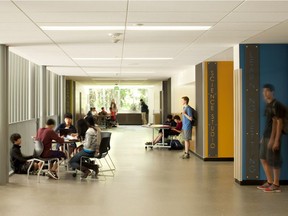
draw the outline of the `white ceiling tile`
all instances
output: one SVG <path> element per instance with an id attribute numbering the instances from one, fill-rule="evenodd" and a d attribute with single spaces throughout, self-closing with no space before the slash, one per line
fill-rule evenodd
<path id="1" fill-rule="evenodd" d="M 45 0 L 47 1 L 15 1 L 18 6 L 22 8 L 25 12 L 79 12 L 84 11 L 82 12 L 101 11 L 99 12 L 108 11 L 126 11 L 126 1 L 92 1 L 49 1 Z"/>
<path id="2" fill-rule="evenodd" d="M 53 44 L 45 44 L 47 45 L 42 45 L 32 46 L 34 45 L 28 46 L 23 46 L 9 47 L 12 51 L 21 56 L 30 60 L 35 63 L 40 65 L 55 66 L 63 65 L 68 66 L 76 66 L 76 64 L 59 49 L 60 48 Z"/>
<path id="3" fill-rule="evenodd" d="M 166 23 L 176 23 L 181 22 L 181 23 L 185 22 L 194 23 L 213 22 L 217 22 L 221 20 L 227 13 L 228 12 L 211 12 L 207 13 L 195 12 L 129 12 L 128 17 L 128 22 L 133 23 L 151 23 L 155 22 Z"/>
<path id="4" fill-rule="evenodd" d="M 176 11 L 179 12 L 222 12 L 229 11 L 233 9 L 241 3 L 243 1 L 213 1 L 215 2 L 207 1 L 177 1 L 177 4 L 175 4 L 175 1 L 131 1 L 129 7 L 129 11 L 142 11 L 146 12 L 150 11 L 159 12 L 165 12 L 163 11 L 170 12 Z"/>
<path id="5" fill-rule="evenodd" d="M 47 67 L 47 69 L 59 75 L 68 76 L 87 76 L 87 73 L 84 72 L 86 71 L 84 71 L 79 67 Z"/>
<path id="6" fill-rule="evenodd" d="M 7 0 L 8 1 L 0 1 L 0 10 L 1 14 L 3 12 L 10 12 L 8 13 L 15 12 L 13 13 L 18 12 L 19 12 L 19 10 L 11 1 Z"/>
<path id="7" fill-rule="evenodd" d="M 98 23 L 109 23 L 113 22 L 116 23 L 122 23 L 125 21 L 126 13 L 124 12 L 91 12 L 87 11 L 89 12 L 44 12 L 40 13 L 36 12 L 32 12 L 28 14 L 36 23 L 46 22 L 51 22 L 55 23 L 62 22 L 71 22 L 75 24 L 83 22 Z"/>
<path id="8" fill-rule="evenodd" d="M 266 31 L 264 31 L 258 34 L 253 36 L 245 41 L 245 43 L 286 43 L 287 45 L 288 41 L 288 21 L 286 22 L 285 22 L 275 26 L 272 28 Z"/>
<path id="9" fill-rule="evenodd" d="M 0 11 L 0 23 L 24 23 L 31 22 L 23 13 L 19 12 L 6 12 Z"/>
<path id="10" fill-rule="evenodd" d="M 270 12 L 268 13 L 275 12 L 288 12 L 288 1 L 273 1 L 269 0 L 271 1 L 249 1 L 245 2 L 234 11 L 241 12 Z"/>
<path id="11" fill-rule="evenodd" d="M 277 24 L 276 22 L 268 23 L 221 23 L 221 22 L 213 26 L 212 30 L 219 31 L 262 31 L 272 27 L 273 26 Z"/>
<path id="12" fill-rule="evenodd" d="M 122 44 L 105 43 L 98 43 L 100 44 L 94 43 L 83 43 L 75 44 L 71 43 L 73 44 L 59 44 L 64 51 L 67 53 L 73 58 L 114 58 L 121 57 L 122 49 Z"/>
<path id="13" fill-rule="evenodd" d="M 85 45 L 86 44 L 90 44 L 94 43 L 96 45 L 111 43 L 112 39 L 108 34 L 111 33 L 116 33 L 112 31 L 46 31 L 46 34 L 50 36 L 54 41 L 61 44 L 65 43 L 69 44 L 74 43 L 77 45 L 81 43 Z M 117 33 L 122 33 L 122 31 L 117 31 Z M 119 37 L 122 39 L 123 37 L 124 36 Z"/>
<path id="14" fill-rule="evenodd" d="M 49 39 L 38 27 L 31 23 L 0 23 L 0 40 L 5 44 L 10 46 L 35 45 L 39 45 L 52 42 Z"/>
<path id="15" fill-rule="evenodd" d="M 144 43 L 156 43 L 160 44 L 165 43 L 186 43 L 194 40 L 195 39 L 205 31 L 149 31 L 145 32 L 141 31 L 127 31 L 126 34 L 126 43 L 139 43 L 137 44 Z"/>
<path id="16" fill-rule="evenodd" d="M 221 22 L 236 23 L 267 23 L 272 22 L 270 23 L 280 22 L 284 21 L 288 19 L 288 13 L 281 12 L 277 13 L 261 12 L 232 12 L 232 13 L 225 17 Z"/>

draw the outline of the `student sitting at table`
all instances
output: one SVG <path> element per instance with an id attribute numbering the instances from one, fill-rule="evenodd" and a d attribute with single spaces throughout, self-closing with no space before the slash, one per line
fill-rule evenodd
<path id="1" fill-rule="evenodd" d="M 64 123 L 59 124 L 55 131 L 57 133 L 61 135 L 59 136 L 65 135 L 63 136 L 71 135 L 76 137 L 77 136 L 77 132 L 76 128 L 72 125 L 72 114 L 70 113 L 66 113 L 64 116 Z M 76 147 L 76 143 L 70 143 L 69 146 L 69 155 L 71 155 L 71 154 L 77 146 Z M 61 150 L 61 147 L 58 143 L 56 148 Z M 68 131 L 64 134 L 61 134 L 61 133 L 63 130 L 67 130 Z"/>
<path id="2" fill-rule="evenodd" d="M 13 145 L 10 151 L 10 161 L 11 167 L 16 174 L 27 174 L 27 171 L 30 165 L 30 161 L 29 163 L 28 160 L 33 158 L 33 156 L 24 156 L 21 151 L 21 135 L 17 133 L 15 133 L 10 136 L 10 140 Z M 34 162 L 31 168 L 31 171 L 36 172 L 39 168 L 41 164 L 41 163 Z"/>
<path id="3" fill-rule="evenodd" d="M 36 140 L 38 140 L 42 142 L 44 147 L 44 149 L 41 155 L 40 156 L 44 158 L 57 158 L 62 159 L 62 158 L 66 159 L 66 156 L 64 152 L 51 150 L 52 145 L 52 141 L 54 140 L 58 143 L 63 144 L 65 140 L 61 137 L 59 137 L 57 133 L 53 130 L 55 126 L 55 121 L 52 119 L 48 119 L 44 128 L 40 128 L 38 131 L 36 136 Z M 47 175 L 51 178 L 55 179 L 59 179 L 57 175 L 58 164 L 54 161 L 50 165 Z"/>
<path id="4" fill-rule="evenodd" d="M 77 123 L 79 134 L 79 135 L 83 136 L 85 130 L 86 130 L 88 124 L 88 128 L 85 134 L 85 138 L 83 142 L 83 150 L 82 150 L 72 157 L 70 161 L 69 162 L 72 168 L 80 170 L 80 165 L 81 157 L 84 156 L 89 157 L 93 157 L 95 154 L 99 149 L 99 145 L 97 141 L 98 138 L 97 133 L 97 129 L 96 129 L 93 117 L 89 117 L 84 120 L 85 119 L 80 119 Z M 82 164 L 81 171 L 83 172 L 81 177 L 83 178 L 87 178 L 87 176 L 91 174 L 91 173 L 90 169 L 95 171 L 96 176 L 97 175 L 99 171 L 99 167 L 97 164 L 93 164 L 88 161 L 84 159 L 82 160 Z"/>
<path id="5" fill-rule="evenodd" d="M 100 115 L 106 116 L 108 114 L 104 107 L 101 107 L 101 111 L 97 114 Z"/>
<path id="6" fill-rule="evenodd" d="M 159 142 L 160 140 L 161 142 L 162 137 L 166 138 L 170 135 L 172 130 L 170 129 L 177 126 L 176 122 L 173 120 L 173 116 L 170 114 L 166 116 L 168 117 L 167 118 L 164 124 L 162 125 L 167 125 L 171 127 L 172 128 L 166 129 L 160 129 L 159 132 L 158 136 L 153 140 L 153 143 L 149 142 L 146 143 L 146 145 L 150 145 L 153 144 L 153 145 Z M 172 133 L 174 133 L 173 131 Z"/>

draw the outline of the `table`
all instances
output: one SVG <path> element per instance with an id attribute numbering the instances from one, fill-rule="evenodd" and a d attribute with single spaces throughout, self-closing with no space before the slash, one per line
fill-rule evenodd
<path id="1" fill-rule="evenodd" d="M 78 139 L 70 139 L 64 138 L 64 143 L 59 145 L 63 145 L 63 151 L 64 153 L 68 152 L 67 157 L 67 158 L 64 162 L 64 163 L 66 167 L 67 171 L 69 171 L 69 159 L 71 159 L 70 156 L 69 146 L 71 143 L 75 143 L 81 141 Z M 53 143 L 57 143 L 54 139 L 52 142 Z"/>
<path id="2" fill-rule="evenodd" d="M 163 142 L 149 145 L 147 145 L 145 147 L 146 150 L 148 146 L 149 147 L 152 149 L 155 148 L 171 148 L 169 147 L 171 146 L 166 143 L 165 142 L 164 134 L 165 130 L 169 129 L 172 127 L 168 125 L 157 124 L 153 125 L 154 124 L 150 125 L 149 124 L 147 125 L 142 125 L 142 127 L 148 128 L 152 129 L 152 142 L 153 144 L 154 137 L 154 133 L 156 129 L 162 129 L 163 131 L 162 141 Z"/>

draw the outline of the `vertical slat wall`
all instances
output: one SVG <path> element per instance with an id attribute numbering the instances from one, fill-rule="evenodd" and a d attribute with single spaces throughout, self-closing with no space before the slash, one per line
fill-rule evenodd
<path id="1" fill-rule="evenodd" d="M 40 91 L 42 87 L 40 81 L 41 66 L 35 64 L 9 51 L 9 74 L 8 81 L 9 95 L 8 99 L 9 107 L 9 123 L 13 123 L 20 122 L 32 119 L 36 119 L 40 117 Z M 63 85 L 61 85 L 63 78 L 54 73 L 50 71 L 47 71 L 46 88 L 47 111 L 46 115 L 48 116 L 61 115 L 63 111 L 61 108 L 65 106 L 58 104 L 61 103 L 65 103 L 65 95 L 59 95 L 65 92 L 59 88 L 63 88 Z"/>

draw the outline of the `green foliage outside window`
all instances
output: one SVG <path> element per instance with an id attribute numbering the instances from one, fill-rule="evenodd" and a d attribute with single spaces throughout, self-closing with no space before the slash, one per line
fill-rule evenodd
<path id="1" fill-rule="evenodd" d="M 89 103 L 90 107 L 91 107 L 95 106 L 98 112 L 100 111 L 101 107 L 105 107 L 105 109 L 109 111 L 110 104 L 113 98 L 114 99 L 115 99 L 118 110 L 118 111 L 129 112 L 140 112 L 140 99 L 143 99 L 147 104 L 148 100 L 148 89 L 143 88 L 127 87 L 122 87 L 116 86 L 118 87 L 110 86 L 112 87 L 98 88 L 90 88 L 89 91 Z"/>

